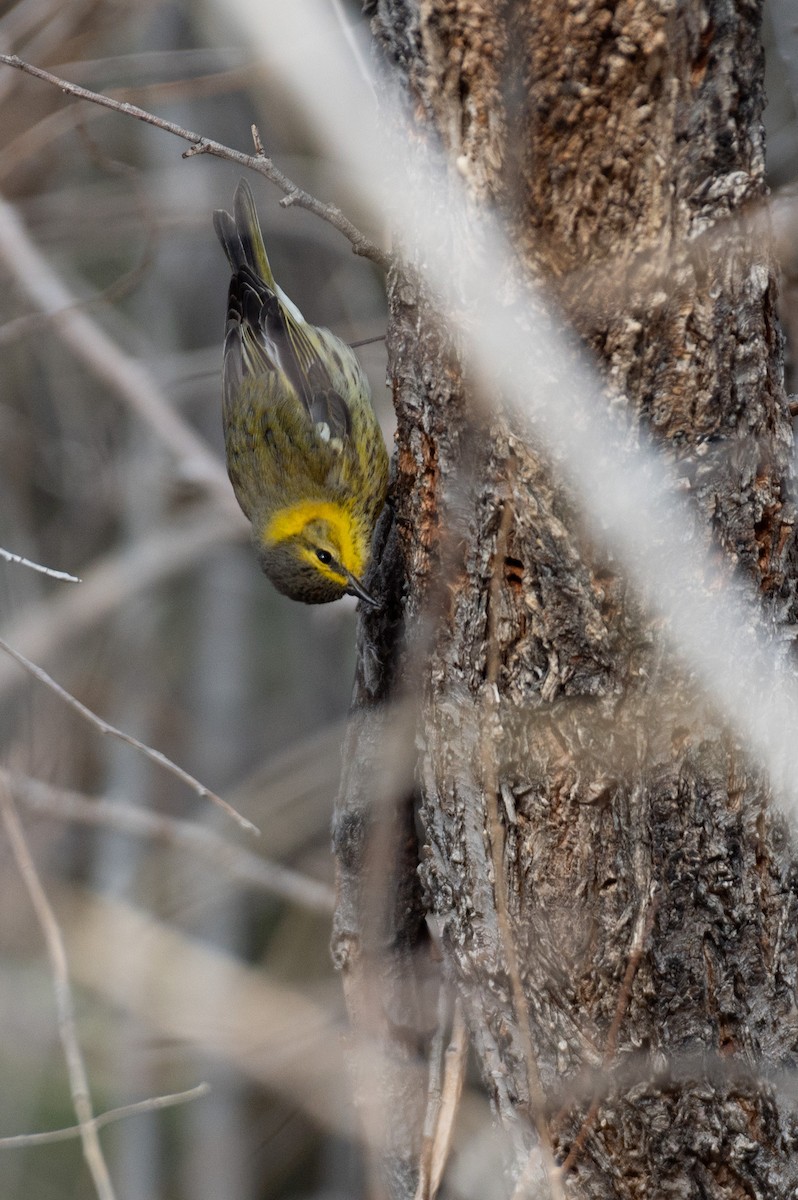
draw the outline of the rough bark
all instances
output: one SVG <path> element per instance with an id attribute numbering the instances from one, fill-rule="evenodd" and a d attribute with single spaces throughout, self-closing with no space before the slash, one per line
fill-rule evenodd
<path id="1" fill-rule="evenodd" d="M 767 781 L 705 703 L 689 670 L 663 648 L 658 622 L 639 608 L 617 563 L 591 546 L 566 488 L 498 406 L 489 418 L 476 418 L 466 381 L 427 301 L 397 275 L 391 287 L 391 369 L 399 423 L 393 545 L 383 561 L 405 571 L 404 628 L 380 618 L 366 633 L 364 653 L 382 683 L 360 688 L 359 700 L 386 698 L 398 685 L 405 648 L 424 638 L 419 807 L 422 894 L 464 1001 L 478 1058 L 501 1121 L 516 1132 L 520 1164 L 539 1131 L 561 1165 L 568 1196 L 591 1197 L 791 1197 L 798 1182 L 798 1131 L 788 1099 L 774 1084 L 774 1072 L 794 1069 L 798 1045 L 796 863 L 791 841 L 772 805 Z M 404 88 L 409 133 L 422 148 L 442 146 L 475 203 L 497 211 L 509 227 L 523 268 L 546 285 L 599 360 L 609 403 L 623 404 L 677 465 L 728 575 L 746 574 L 760 591 L 763 626 L 787 626 L 796 618 L 795 512 L 787 480 L 793 437 L 783 388 L 773 269 L 763 228 L 752 238 L 749 216 L 764 197 L 759 3 L 742 0 L 573 0 L 379 0 L 370 7 L 383 58 Z M 391 1194 L 412 1197 L 421 1100 L 402 1130 L 405 1171 L 390 1176 Z M 416 970 L 423 928 L 421 903 L 398 905 Z"/>

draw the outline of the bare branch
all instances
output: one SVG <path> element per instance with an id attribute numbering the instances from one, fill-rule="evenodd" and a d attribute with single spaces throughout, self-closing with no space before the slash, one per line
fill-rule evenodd
<path id="1" fill-rule="evenodd" d="M 208 828 L 191 822 L 164 816 L 134 805 L 88 797 L 26 776 L 10 774 L 5 777 L 16 799 L 23 802 L 36 812 L 66 820 L 107 827 L 136 837 L 145 837 L 201 854 L 219 865 L 239 882 L 260 888 L 269 894 L 318 914 L 328 916 L 333 912 L 334 892 L 327 885 L 229 842 Z"/>
<path id="2" fill-rule="evenodd" d="M 193 1101 L 209 1094 L 210 1088 L 208 1084 L 202 1083 L 195 1087 L 178 1093 L 162 1095 L 116 1108 L 99 1115 L 86 1122 L 86 1126 L 98 1130 L 112 1123 L 143 1113 L 157 1111 Z M 51 1131 L 18 1135 L 0 1138 L 0 1149 L 23 1148 L 69 1140 L 82 1135 L 83 1127 L 79 1125 Z"/>
<path id="3" fill-rule="evenodd" d="M 271 159 L 260 153 L 254 156 L 236 150 L 153 114 L 137 106 L 79 86 L 62 79 L 13 55 L 0 54 L 0 62 L 51 84 L 65 93 L 142 121 L 189 142 L 191 147 L 183 153 L 184 159 L 199 154 L 209 154 L 255 171 L 271 181 L 286 194 L 280 204 L 287 207 L 294 205 L 308 210 L 329 223 L 347 238 L 356 254 L 369 258 L 385 270 L 390 266 L 391 258 L 357 229 L 336 205 L 324 203 L 297 185 L 275 166 Z"/>
<path id="4" fill-rule="evenodd" d="M 80 583 L 81 579 L 74 575 L 38 564 L 22 556 L 16 554 L 0 547 L 0 555 L 6 562 L 19 564 L 58 580 Z"/>
<path id="5" fill-rule="evenodd" d="M 62 652 L 67 643 L 110 616 L 117 608 L 148 589 L 189 569 L 219 544 L 241 536 L 247 531 L 243 515 L 208 505 L 197 509 L 189 519 L 182 517 L 165 523 L 132 544 L 98 558 L 85 570 L 81 589 L 61 589 L 50 598 L 27 606 L 23 616 L 5 628 L 6 639 L 33 660 L 41 663 L 57 652 Z M 0 698 L 13 686 L 17 674 L 6 660 L 0 658 Z"/>
<path id="6" fill-rule="evenodd" d="M 115 1194 L 99 1141 L 93 1113 L 87 1073 L 77 1035 L 74 1007 L 65 948 L 61 932 L 33 862 L 13 800 L 5 784 L 0 781 L 0 810 L 15 860 L 30 898 L 44 936 L 51 967 L 58 1020 L 58 1029 L 65 1056 L 73 1105 L 78 1119 L 84 1157 L 91 1173 L 99 1200 L 115 1200 Z"/>
<path id="7" fill-rule="evenodd" d="M 415 1200 L 434 1200 L 440 1187 L 450 1150 L 455 1117 L 462 1092 L 468 1046 L 468 1037 L 460 999 L 456 997 L 451 1016 L 451 1029 L 447 1047 L 443 1050 L 443 1037 L 450 1017 L 449 982 L 442 979 L 439 995 L 437 1028 L 430 1049 L 430 1070 L 427 1112 L 425 1118 L 419 1169 L 419 1178 Z"/>
<path id="8" fill-rule="evenodd" d="M 469 1041 L 467 1026 L 464 1017 L 462 1003 L 458 996 L 455 1001 L 450 1038 L 444 1056 L 444 1069 L 440 1104 L 432 1148 L 430 1194 L 433 1200 L 439 1190 L 451 1146 L 455 1117 L 463 1089 Z"/>
<path id="9" fill-rule="evenodd" d="M 418 1182 L 414 1200 L 431 1200 L 431 1162 L 434 1138 L 437 1128 L 441 1102 L 441 1084 L 444 1050 L 444 1038 L 449 1020 L 450 996 L 450 988 L 446 979 L 442 979 L 439 986 L 436 1028 L 430 1044 L 429 1057 L 429 1073 L 427 1089 L 427 1106 L 424 1121 L 419 1161 Z"/>
<path id="10" fill-rule="evenodd" d="M 12 658 L 30 674 L 44 684 L 104 735 L 108 735 L 131 746 L 152 761 L 185 783 L 201 797 L 208 799 L 223 810 L 248 832 L 259 835 L 261 831 L 227 802 L 206 787 L 160 752 L 113 726 L 101 718 L 60 685 L 42 669 L 0 638 L 0 649 Z"/>
<path id="11" fill-rule="evenodd" d="M 54 326 L 63 340 L 100 380 L 112 387 L 178 457 L 185 475 L 208 486 L 225 506 L 232 510 L 235 504 L 224 467 L 200 436 L 176 413 L 144 367 L 126 354 L 85 312 L 80 311 L 75 298 L 35 245 L 13 207 L 0 198 L 0 255 L 19 286 L 37 308 L 52 317 Z"/>

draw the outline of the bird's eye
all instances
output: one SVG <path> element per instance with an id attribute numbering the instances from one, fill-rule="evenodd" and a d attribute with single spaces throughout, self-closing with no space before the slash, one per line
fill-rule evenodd
<path id="1" fill-rule="evenodd" d="M 328 565 L 332 563 L 332 556 L 330 552 L 319 548 L 316 552 L 317 557 L 321 563 Z"/>

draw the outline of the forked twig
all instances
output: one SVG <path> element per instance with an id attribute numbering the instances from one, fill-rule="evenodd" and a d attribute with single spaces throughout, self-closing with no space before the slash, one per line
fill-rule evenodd
<path id="1" fill-rule="evenodd" d="M 190 1102 L 210 1094 L 209 1084 L 202 1083 L 192 1088 L 181 1092 L 153 1097 L 109 1110 L 90 1119 L 85 1125 L 98 1130 L 110 1124 L 139 1114 L 152 1112 Z M 36 1145 L 49 1144 L 69 1140 L 82 1135 L 82 1126 L 78 1125 L 45 1132 L 0 1137 L 0 1149 L 25 1148 Z"/>
<path id="2" fill-rule="evenodd" d="M 76 792 L 65 790 L 26 776 L 8 773 L 6 778 L 13 795 L 33 811 L 62 820 L 109 828 L 134 837 L 146 838 L 199 855 L 217 864 L 239 883 L 261 889 L 268 894 L 314 913 L 329 916 L 334 908 L 334 892 L 327 884 L 254 853 L 225 839 L 203 824 L 166 816 L 132 804 L 89 797 Z"/>
<path id="3" fill-rule="evenodd" d="M 262 144 L 256 143 L 256 155 L 246 154 L 151 113 L 137 106 L 82 87 L 65 80 L 14 55 L 0 54 L 0 62 L 57 87 L 64 93 L 140 120 L 190 143 L 189 149 L 183 152 L 184 159 L 199 154 L 209 154 L 257 172 L 272 182 L 285 193 L 282 203 L 286 207 L 294 205 L 312 212 L 330 224 L 346 237 L 355 253 L 370 259 L 387 271 L 391 263 L 391 257 L 359 231 L 337 206 L 322 202 L 297 185 L 275 166 L 272 160 L 263 153 Z"/>
<path id="4" fill-rule="evenodd" d="M 54 680 L 50 675 L 0 638 L 0 650 L 7 654 L 36 679 L 44 684 L 104 735 L 108 735 L 129 745 L 186 784 L 200 796 L 208 799 L 222 809 L 249 833 L 260 835 L 260 830 L 232 806 L 163 754 L 105 721 Z"/>

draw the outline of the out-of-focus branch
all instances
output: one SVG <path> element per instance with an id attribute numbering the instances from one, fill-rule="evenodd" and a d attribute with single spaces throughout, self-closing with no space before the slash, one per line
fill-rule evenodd
<path id="1" fill-rule="evenodd" d="M 199 435 L 176 413 L 144 367 L 128 355 L 79 307 L 79 303 L 33 242 L 13 207 L 0 197 L 0 257 L 20 288 L 40 311 L 49 315 L 60 337 L 95 376 L 110 387 L 147 423 L 179 459 L 183 475 L 208 487 L 225 507 L 232 511 L 235 505 L 224 466 Z"/>
<path id="2" fill-rule="evenodd" d="M 28 606 L 23 617 L 5 628 L 5 639 L 34 661 L 45 663 L 55 652 L 62 652 L 70 641 L 110 616 L 118 607 L 149 588 L 166 581 L 189 568 L 217 545 L 245 534 L 247 529 L 243 516 L 205 506 L 189 519 L 182 518 L 171 521 L 131 545 L 100 558 L 85 571 L 80 589 L 63 590 L 44 601 Z M 15 684 L 20 677 L 7 660 L 0 660 L 0 700 Z"/>
<path id="3" fill-rule="evenodd" d="M 33 862 L 13 800 L 5 784 L 0 781 L 0 811 L 16 863 L 30 898 L 45 939 L 52 975 L 58 1019 L 58 1028 L 66 1062 L 73 1105 L 78 1119 L 84 1157 L 89 1168 L 98 1197 L 102 1200 L 115 1200 L 115 1194 L 99 1140 L 93 1112 L 87 1073 L 77 1034 L 73 1000 L 66 955 L 62 934 Z"/>
<path id="4" fill-rule="evenodd" d="M 65 820 L 112 828 L 117 831 L 198 853 L 215 863 L 237 882 L 257 887 L 274 896 L 313 912 L 328 916 L 333 912 L 334 892 L 327 885 L 233 844 L 204 826 L 188 821 L 167 817 L 133 805 L 88 797 L 26 776 L 9 774 L 6 779 L 14 797 L 29 806 L 32 811 Z"/>
<path id="5" fill-rule="evenodd" d="M 120 901 L 62 887 L 56 897 L 74 980 L 103 997 L 109 1004 L 132 1014 L 166 1038 L 201 1047 L 203 1054 L 219 1058 L 315 1117 L 324 1126 L 351 1137 L 355 1126 L 344 1081 L 344 1048 L 340 1037 L 342 1018 L 328 992 L 318 1000 L 271 979 L 265 972 L 187 935 Z M 124 953 L 113 953 L 121 945 Z"/>
<path id="6" fill-rule="evenodd" d="M 206 1096 L 210 1091 L 209 1085 L 203 1083 L 193 1088 L 177 1093 L 168 1094 L 150 1098 L 113 1109 L 92 1118 L 87 1124 L 97 1130 L 112 1123 L 134 1116 L 180 1105 Z M 82 1135 L 82 1126 L 74 1126 L 45 1132 L 17 1135 L 0 1138 L 0 1149 L 23 1148 L 69 1140 Z"/>
<path id="7" fill-rule="evenodd" d="M 342 0 L 331 0 L 334 12 L 344 38 L 351 53 L 354 61 L 364 81 L 374 96 L 376 105 L 376 96 L 374 78 L 374 73 L 355 30 L 351 24 Z"/>
<path id="8" fill-rule="evenodd" d="M 257 154 L 253 156 L 234 149 L 155 115 L 137 106 L 68 82 L 13 55 L 0 54 L 0 62 L 58 87 L 62 92 L 135 118 L 189 142 L 190 146 L 182 157 L 190 157 L 197 154 L 210 154 L 255 171 L 267 178 L 285 193 L 282 205 L 287 206 L 295 205 L 312 212 L 332 225 L 348 239 L 354 252 L 370 259 L 386 270 L 390 265 L 390 257 L 361 233 L 337 206 L 320 201 L 290 180 L 263 152 L 260 140 L 256 137 Z"/>
<path id="9" fill-rule="evenodd" d="M 107 722 L 96 714 L 60 685 L 41 668 L 0 638 L 0 650 L 15 660 L 21 667 L 56 694 L 62 700 L 102 733 L 125 743 L 137 750 L 150 760 L 178 778 L 201 797 L 206 798 L 219 807 L 235 820 L 247 832 L 259 834 L 258 828 L 228 803 L 163 754 Z"/>

